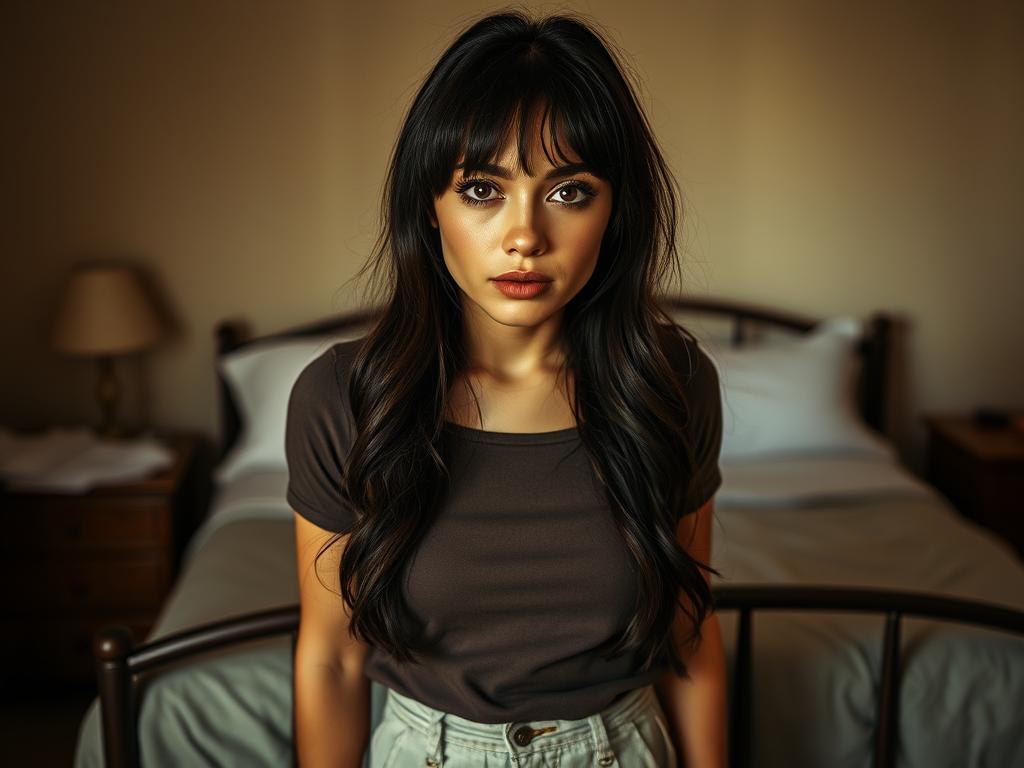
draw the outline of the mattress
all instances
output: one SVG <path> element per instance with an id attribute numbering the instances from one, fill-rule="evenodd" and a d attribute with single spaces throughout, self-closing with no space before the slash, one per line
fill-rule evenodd
<path id="1" fill-rule="evenodd" d="M 816 456 L 722 462 L 723 484 L 716 497 L 712 565 L 722 573 L 712 584 L 817 584 L 904 589 L 981 600 L 1024 609 L 1024 568 L 1007 543 L 958 515 L 941 496 L 885 457 Z M 753 615 L 752 753 L 757 765 L 866 767 L 870 765 L 881 652 L 882 615 L 772 611 Z M 896 766 L 1024 766 L 1024 639 L 1016 635 L 948 622 L 907 618 L 902 623 L 899 749 Z M 143 765 L 281 766 L 291 760 L 291 640 L 284 636 L 219 651 L 161 672 L 146 682 L 139 717 L 140 755 Z M 214 620 L 297 603 L 292 513 L 285 500 L 287 471 L 249 473 L 218 489 L 209 516 L 188 544 L 181 573 L 147 641 Z M 98 699 L 91 705 L 81 723 L 75 759 L 78 768 L 102 765 Z M 720 620 L 730 670 L 735 648 L 735 614 L 722 610 Z M 371 725 L 379 723 L 386 689 L 373 681 Z"/>

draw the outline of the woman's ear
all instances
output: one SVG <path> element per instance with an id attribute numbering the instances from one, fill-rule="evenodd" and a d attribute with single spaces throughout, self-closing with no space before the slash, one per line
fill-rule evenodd
<path id="1" fill-rule="evenodd" d="M 438 228 L 438 224 L 436 219 L 433 213 L 428 213 L 428 216 L 430 220 L 431 226 L 434 228 Z"/>

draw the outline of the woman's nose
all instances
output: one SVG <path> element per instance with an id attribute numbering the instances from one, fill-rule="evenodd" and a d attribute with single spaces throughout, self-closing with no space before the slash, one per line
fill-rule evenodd
<path id="1" fill-rule="evenodd" d="M 509 233 L 504 246 L 507 253 L 517 253 L 522 256 L 536 256 L 542 254 L 545 249 L 545 244 L 543 239 L 537 231 L 532 229 L 526 229 L 519 227 Z"/>
<path id="2" fill-rule="evenodd" d="M 539 255 L 546 250 L 546 240 L 543 230 L 543 221 L 541 216 L 527 204 L 523 204 L 514 215 L 516 220 L 510 225 L 505 237 L 504 248 L 507 253 L 515 252 L 522 256 L 532 256 Z"/>

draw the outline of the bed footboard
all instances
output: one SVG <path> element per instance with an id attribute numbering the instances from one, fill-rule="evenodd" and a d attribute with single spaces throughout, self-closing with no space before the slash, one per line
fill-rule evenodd
<path id="1" fill-rule="evenodd" d="M 877 687 L 873 758 L 872 768 L 894 768 L 898 733 L 898 715 L 900 623 L 904 616 L 945 620 L 1024 634 L 1024 612 L 993 604 L 911 591 L 835 587 L 752 585 L 713 588 L 715 611 L 734 610 L 738 612 L 732 696 L 730 698 L 729 755 L 731 768 L 746 768 L 754 763 L 750 753 L 752 669 L 752 638 L 751 617 L 753 612 L 770 610 L 881 613 L 885 615 L 881 645 L 881 672 Z"/>
<path id="2" fill-rule="evenodd" d="M 904 616 L 945 620 L 1024 634 L 1024 612 L 1003 606 L 924 593 L 893 590 L 805 586 L 754 585 L 712 587 L 715 611 L 738 611 L 729 733 L 729 752 L 731 768 L 746 768 L 754 763 L 750 753 L 752 669 L 752 612 L 769 610 L 880 613 L 885 615 L 881 644 L 881 676 L 877 688 L 873 766 L 879 768 L 894 767 L 898 733 L 898 714 L 900 623 Z M 138 702 L 141 673 L 157 671 L 173 662 L 230 645 L 290 633 L 293 657 L 300 614 L 297 604 L 223 620 L 138 645 L 127 628 L 112 625 L 97 632 L 93 644 L 102 714 L 103 749 L 107 768 L 138 767 Z"/>
<path id="3" fill-rule="evenodd" d="M 170 635 L 151 642 L 135 645 L 131 632 L 125 627 L 116 625 L 100 629 L 95 635 L 93 645 L 101 710 L 104 761 L 107 768 L 125 768 L 139 766 L 138 739 L 138 699 L 140 691 L 140 675 L 145 672 L 157 671 L 173 662 L 227 646 L 290 633 L 293 659 L 298 633 L 300 606 L 296 604 L 227 619 Z"/>

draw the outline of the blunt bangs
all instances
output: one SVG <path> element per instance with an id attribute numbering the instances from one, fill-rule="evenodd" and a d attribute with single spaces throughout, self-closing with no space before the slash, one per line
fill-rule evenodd
<path id="1" fill-rule="evenodd" d="M 599 72 L 575 51 L 562 56 L 545 45 L 513 46 L 508 51 L 476 50 L 452 65 L 451 71 L 443 78 L 444 89 L 425 116 L 424 136 L 431 138 L 433 146 L 423 147 L 424 176 L 435 198 L 444 193 L 461 158 L 466 176 L 499 159 L 515 131 L 519 170 L 534 176 L 529 164 L 530 128 L 539 129 L 543 152 L 554 167 L 571 161 L 563 141 L 599 176 L 619 188 L 626 129 L 622 124 L 613 89 L 599 77 Z"/>

